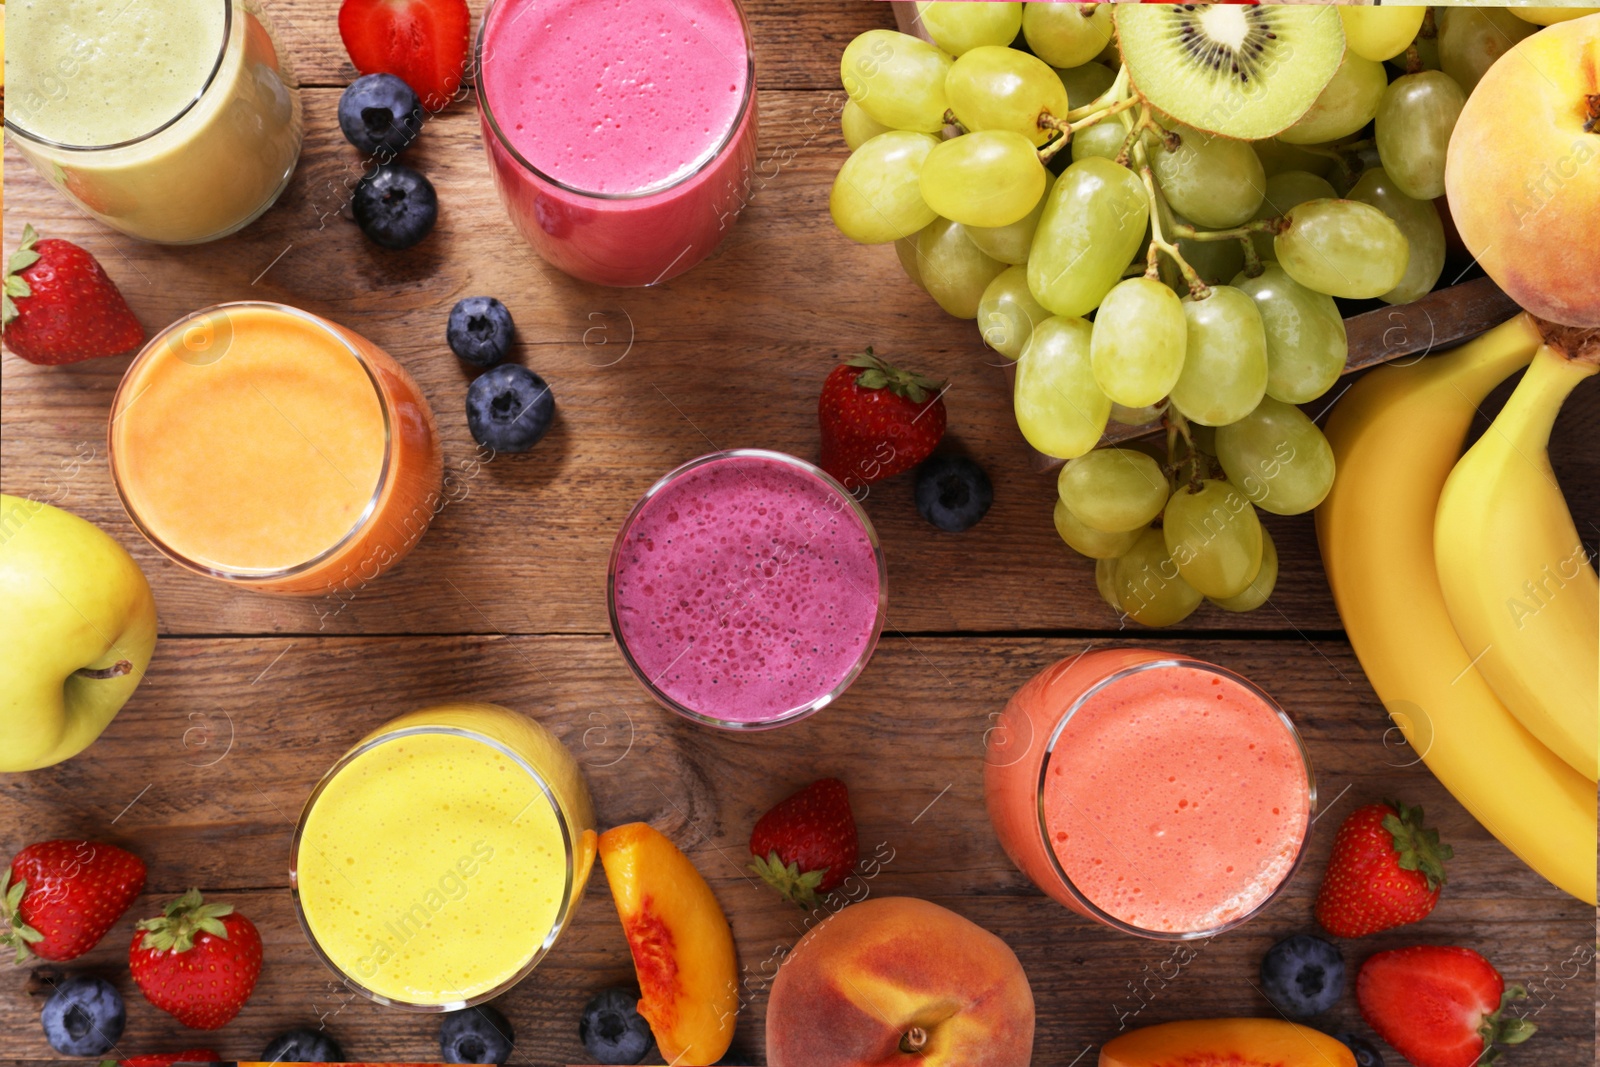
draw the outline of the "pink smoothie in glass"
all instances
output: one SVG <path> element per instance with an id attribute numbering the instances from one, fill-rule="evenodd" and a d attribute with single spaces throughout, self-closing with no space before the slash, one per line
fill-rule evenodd
<path id="1" fill-rule="evenodd" d="M 711 724 L 749 727 L 775 725 L 815 711 L 843 690 L 865 664 L 879 633 L 884 583 L 874 532 L 854 501 L 810 464 L 776 453 L 745 451 L 709 456 L 669 475 L 643 499 L 619 535 L 612 561 L 612 616 L 616 636 L 637 675 L 665 705 Z"/>
<path id="2" fill-rule="evenodd" d="M 495 0 L 483 19 L 479 42 L 479 104 L 490 163 L 503 201 L 520 231 L 549 262 L 575 276 L 608 285 L 648 285 L 679 274 L 705 257 L 725 235 L 742 206 L 755 155 L 755 100 L 751 51 L 737 0 Z"/>
<path id="3" fill-rule="evenodd" d="M 1094 652 L 1047 669 L 1017 692 L 989 739 L 985 790 L 991 819 L 1009 856 L 1042 890 L 1076 910 L 1154 936 L 1204 935 L 1248 917 L 1274 895 L 1293 871 L 1302 851 L 1315 798 L 1310 773 L 1296 733 L 1276 705 L 1241 678 L 1204 663 L 1133 648 Z"/>

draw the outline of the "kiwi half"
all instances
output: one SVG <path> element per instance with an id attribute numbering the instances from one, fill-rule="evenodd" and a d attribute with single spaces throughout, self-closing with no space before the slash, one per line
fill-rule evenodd
<path id="1" fill-rule="evenodd" d="M 1304 115 L 1337 72 L 1346 49 L 1342 22 L 1335 8 L 1322 6 L 1203 4 L 1118 4 L 1115 9 L 1115 28 L 1132 83 L 1156 108 L 1180 122 L 1205 131 L 1239 139 L 1258 140 L 1276 135 Z"/>

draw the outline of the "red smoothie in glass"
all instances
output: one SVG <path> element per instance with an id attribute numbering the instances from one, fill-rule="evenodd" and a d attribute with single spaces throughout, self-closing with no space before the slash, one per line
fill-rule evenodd
<path id="1" fill-rule="evenodd" d="M 674 471 L 649 491 L 625 523 L 613 551 L 610 602 L 614 633 L 632 670 L 662 704 L 695 720 L 729 728 L 761 728 L 795 720 L 831 702 L 863 668 L 877 641 L 886 595 L 882 559 L 872 527 L 857 505 L 836 483 L 809 464 L 784 454 L 749 450 L 714 454 Z"/>
<path id="2" fill-rule="evenodd" d="M 478 44 L 478 98 L 486 148 L 502 200 L 520 232 L 547 261 L 577 278 L 612 286 L 651 285 L 683 273 L 710 253 L 725 236 L 743 205 L 756 151 L 756 106 L 752 57 L 745 21 L 736 0 L 494 0 L 483 19 Z"/>
<path id="3" fill-rule="evenodd" d="M 1244 679 L 1208 664 L 1145 650 L 1096 651 L 1047 669 L 1017 692 L 988 738 L 986 796 L 992 822 L 1009 856 L 1043 891 L 1077 911 L 1121 929 L 1154 937 L 1206 936 L 1243 921 L 1272 899 L 1299 862 L 1315 801 L 1313 780 L 1298 736 L 1280 708 Z"/>

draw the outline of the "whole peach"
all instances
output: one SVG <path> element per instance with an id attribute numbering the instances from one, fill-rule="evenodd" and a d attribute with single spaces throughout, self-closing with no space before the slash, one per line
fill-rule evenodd
<path id="1" fill-rule="evenodd" d="M 1520 305 L 1537 316 L 1569 326 L 1600 327 L 1600 101 L 1600 13 L 1542 28 L 1496 61 L 1472 93 L 1453 131 L 1447 154 L 1446 189 L 1452 215 L 1466 246 L 1489 274 Z"/>
<path id="2" fill-rule="evenodd" d="M 768 1067 L 879 1067 L 896 1064 L 919 1067 L 1027 1067 L 1031 1059 L 1035 1007 L 1027 978 L 1011 949 L 998 937 L 943 907 L 914 898 L 876 898 L 852 905 L 823 921 L 802 939 L 781 966 L 772 985 L 766 1023 Z"/>

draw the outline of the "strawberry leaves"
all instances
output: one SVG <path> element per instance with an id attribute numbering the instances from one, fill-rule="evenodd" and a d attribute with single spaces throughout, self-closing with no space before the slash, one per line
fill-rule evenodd
<path id="1" fill-rule="evenodd" d="M 0 323 L 9 324 L 18 316 L 18 310 L 14 302 L 14 298 L 26 298 L 33 294 L 28 282 L 19 275 L 37 262 L 41 256 L 35 249 L 37 234 L 31 224 L 25 224 L 22 242 L 7 262 L 3 296 L 0 300 Z"/>
<path id="2" fill-rule="evenodd" d="M 163 917 L 143 920 L 137 924 L 137 929 L 146 933 L 143 943 L 145 948 L 161 951 L 185 952 L 192 948 L 196 937 L 203 931 L 223 939 L 228 939 L 228 932 L 220 918 L 234 913 L 232 905 L 204 904 L 199 889 L 192 889 L 165 906 Z"/>
<path id="3" fill-rule="evenodd" d="M 1420 872 L 1425 878 L 1429 892 L 1437 890 L 1446 883 L 1444 863 L 1453 857 L 1453 847 L 1441 842 L 1437 831 L 1424 826 L 1423 809 L 1419 806 L 1409 806 L 1397 801 L 1385 800 L 1395 813 L 1384 817 L 1380 825 L 1392 835 L 1398 864 L 1401 870 Z"/>

